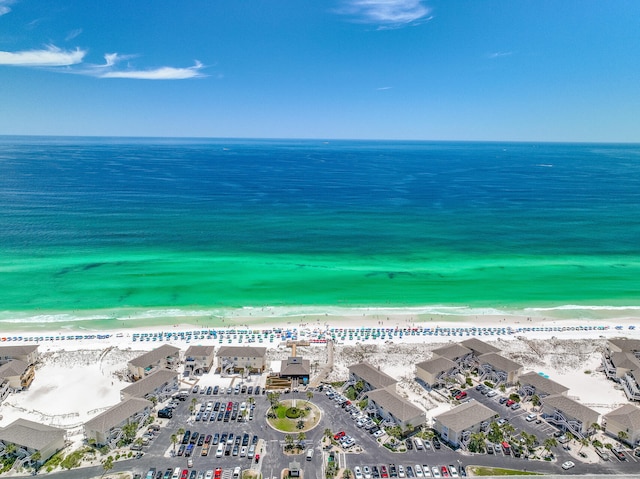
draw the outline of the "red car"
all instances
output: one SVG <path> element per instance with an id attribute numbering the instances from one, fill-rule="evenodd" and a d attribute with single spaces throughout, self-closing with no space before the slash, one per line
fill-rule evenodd
<path id="1" fill-rule="evenodd" d="M 467 392 L 466 391 L 462 391 L 457 395 L 455 397 L 456 400 L 460 400 L 466 397 L 467 396 Z"/>
<path id="2" fill-rule="evenodd" d="M 343 431 L 341 431 L 334 435 L 334 440 L 338 440 L 345 436 L 347 434 Z"/>
<path id="3" fill-rule="evenodd" d="M 381 473 L 381 477 L 383 478 L 387 478 L 389 477 L 387 467 L 384 465 L 382 465 L 380 469 Z"/>
<path id="4" fill-rule="evenodd" d="M 260 455 L 258 454 L 256 454 L 255 457 L 255 462 L 258 463 L 260 459 Z"/>
<path id="5" fill-rule="evenodd" d="M 510 399 L 506 401 L 506 406 L 509 407 L 515 403 L 515 401 L 511 399 Z"/>
<path id="6" fill-rule="evenodd" d="M 181 475 L 181 479 L 188 479 L 189 472 L 186 468 L 185 470 L 183 470 Z"/>
<path id="7" fill-rule="evenodd" d="M 217 468 L 214 473 L 214 479 L 221 479 L 222 470 L 221 468 Z"/>
<path id="8" fill-rule="evenodd" d="M 449 472 L 447 467 L 442 465 L 441 470 L 442 477 L 449 477 Z"/>

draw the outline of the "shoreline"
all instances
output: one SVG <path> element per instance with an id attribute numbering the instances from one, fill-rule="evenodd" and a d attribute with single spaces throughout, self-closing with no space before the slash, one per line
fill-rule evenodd
<path id="1" fill-rule="evenodd" d="M 604 306 L 562 305 L 554 307 L 531 307 L 518 310 L 491 308 L 475 308 L 439 305 L 428 306 L 382 307 L 299 306 L 295 307 L 247 307 L 231 309 L 179 308 L 134 308 L 86 311 L 74 311 L 0 312 L 0 328 L 2 336 L 20 333 L 41 333 L 104 332 L 146 330 L 157 330 L 169 328 L 221 329 L 241 326 L 254 329 L 277 327 L 284 328 L 304 325 L 311 328 L 336 326 L 357 327 L 400 327 L 408 324 L 429 327 L 440 323 L 450 325 L 461 324 L 467 327 L 494 325 L 501 327 L 572 322 L 578 322 L 591 325 L 601 323 L 615 326 L 615 323 L 640 324 L 640 306 Z"/>
<path id="2" fill-rule="evenodd" d="M 242 308 L 234 316 L 214 317 L 204 315 L 202 310 L 191 310 L 188 315 L 176 314 L 177 310 L 160 310 L 166 315 L 150 316 L 150 309 L 136 319 L 99 319 L 93 314 L 83 320 L 65 321 L 66 315 L 62 313 L 47 322 L 1 322 L 0 344 L 35 342 L 63 349 L 98 348 L 102 345 L 143 343 L 154 346 L 164 342 L 178 344 L 192 343 L 274 346 L 288 339 L 301 339 L 319 343 L 331 339 L 343 344 L 378 344 L 382 341 L 421 342 L 440 342 L 465 337 L 477 337 L 490 339 L 527 338 L 549 338 L 578 339 L 623 336 L 640 338 L 640 310 L 636 313 L 635 308 L 596 309 L 598 318 L 563 317 L 568 310 L 564 308 L 540 311 L 535 315 L 527 316 L 487 309 L 484 314 L 467 315 L 457 314 L 427 314 L 420 308 L 409 309 L 395 308 L 342 309 L 322 314 L 298 311 L 284 316 L 278 308 Z M 563 314 L 554 316 L 539 314 L 558 311 Z"/>

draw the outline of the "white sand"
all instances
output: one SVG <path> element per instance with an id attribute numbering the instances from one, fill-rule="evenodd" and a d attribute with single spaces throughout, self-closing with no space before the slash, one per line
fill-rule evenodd
<path id="1" fill-rule="evenodd" d="M 0 427 L 20 417 L 66 428 L 72 441 L 78 445 L 82 439 L 82 423 L 120 401 L 119 391 L 128 384 L 121 379 L 128 361 L 141 353 L 167 343 L 175 345 L 185 351 L 190 344 L 212 344 L 216 346 L 234 344 L 262 346 L 269 348 L 268 359 L 272 361 L 286 358 L 291 351 L 283 345 L 284 338 L 248 343 L 249 334 L 225 335 L 224 339 L 182 339 L 178 336 L 162 342 L 132 340 L 136 333 L 153 334 L 160 328 L 148 328 L 136 331 L 109 332 L 109 339 L 55 340 L 42 342 L 39 350 L 43 363 L 38 367 L 35 380 L 28 391 L 10 395 L 0 407 Z M 629 329 L 640 323 L 636 318 L 590 323 L 584 320 L 530 321 L 522 317 L 519 324 L 510 323 L 512 327 L 551 328 L 564 328 L 564 331 L 519 331 L 515 334 L 498 335 L 484 334 L 476 336 L 500 348 L 511 358 L 525 365 L 525 370 L 543 371 L 552 379 L 569 387 L 569 396 L 605 414 L 626 401 L 624 394 L 597 372 L 606 338 L 621 336 L 640 338 L 640 329 Z M 425 327 L 446 329 L 447 334 L 435 336 L 413 335 L 394 336 L 389 339 L 338 338 L 335 350 L 335 367 L 329 379 L 345 380 L 348 365 L 366 359 L 399 380 L 398 392 L 426 409 L 430 418 L 451 407 L 436 393 L 426 391 L 413 380 L 414 364 L 430 357 L 431 351 L 445 342 L 460 341 L 472 336 L 464 332 L 464 328 L 506 328 L 506 322 L 500 317 L 485 317 L 456 323 L 448 322 L 416 323 L 407 315 L 387 317 L 326 317 L 293 321 L 289 318 L 273 322 L 270 327 L 296 329 L 299 339 L 316 337 L 328 327 L 347 328 L 371 327 L 400 328 Z M 311 360 L 312 368 L 321 368 L 326 362 L 326 347 L 323 343 L 298 348 L 298 353 Z M 211 374 L 201 377 L 200 385 L 229 385 L 230 379 Z M 195 331 L 193 326 L 185 325 L 161 330 L 173 333 Z M 582 330 L 585 325 L 599 326 L 603 329 Z M 240 317 L 235 321 L 237 330 L 244 323 Z M 33 337 L 34 333 L 24 333 L 23 338 Z"/>

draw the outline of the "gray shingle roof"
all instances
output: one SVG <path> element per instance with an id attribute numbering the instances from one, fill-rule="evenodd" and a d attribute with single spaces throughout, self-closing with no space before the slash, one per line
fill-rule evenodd
<path id="1" fill-rule="evenodd" d="M 460 344 L 465 347 L 473 351 L 477 356 L 488 353 L 496 353 L 500 352 L 500 349 L 489 344 L 476 338 L 470 338 L 461 342 Z"/>
<path id="2" fill-rule="evenodd" d="M 0 429 L 0 441 L 7 443 L 13 443 L 17 445 L 36 450 L 40 450 L 52 443 L 61 439 L 64 440 L 65 430 L 23 419 L 18 419 L 5 427 Z"/>
<path id="3" fill-rule="evenodd" d="M 406 421 L 421 415 L 425 416 L 424 411 L 396 393 L 383 389 L 376 389 L 366 393 L 369 399 L 401 421 Z"/>
<path id="4" fill-rule="evenodd" d="M 304 359 L 300 357 L 290 357 L 287 359 L 281 362 L 280 376 L 308 376 L 310 373 L 310 362 L 308 359 Z"/>
<path id="5" fill-rule="evenodd" d="M 613 419 L 621 424 L 626 424 L 629 428 L 630 431 L 640 431 L 640 408 L 631 404 L 626 404 L 604 416 L 605 420 Z"/>
<path id="6" fill-rule="evenodd" d="M 629 352 L 614 352 L 610 357 L 612 364 L 617 368 L 627 369 L 629 370 L 640 369 L 640 360 L 637 359 L 633 353 Z"/>
<path id="7" fill-rule="evenodd" d="M 385 388 L 386 387 L 397 383 L 397 380 L 388 375 L 368 362 L 364 361 L 348 367 L 349 372 L 361 378 L 372 386 L 373 389 Z"/>
<path id="8" fill-rule="evenodd" d="M 121 392 L 134 397 L 143 397 L 147 394 L 151 393 L 161 386 L 170 382 L 177 378 L 177 372 L 165 369 L 159 369 L 159 370 L 141 379 L 122 389 Z"/>
<path id="9" fill-rule="evenodd" d="M 416 364 L 416 368 L 421 369 L 431 374 L 436 374 L 444 371 L 448 371 L 455 367 L 456 367 L 456 363 L 446 358 L 441 357 L 437 357 L 432 359 L 421 362 Z"/>
<path id="10" fill-rule="evenodd" d="M 133 359 L 128 363 L 136 367 L 146 367 L 155 364 L 159 361 L 170 356 L 173 356 L 178 354 L 180 350 L 179 348 L 167 344 L 163 344 L 163 345 L 155 349 L 141 355 Z"/>
<path id="11" fill-rule="evenodd" d="M 574 418 L 589 426 L 598 420 L 599 416 L 598 412 L 567 397 L 560 395 L 553 395 L 541 399 L 543 406 L 554 408 L 572 418 Z"/>
<path id="12" fill-rule="evenodd" d="M 439 422 L 451 430 L 458 432 L 472 428 L 472 427 L 485 421 L 489 421 L 498 415 L 495 411 L 476 401 L 470 401 L 470 402 L 462 404 L 436 417 L 435 420 Z"/>
<path id="13" fill-rule="evenodd" d="M 613 338 L 608 340 L 609 344 L 613 345 L 622 351 L 632 352 L 633 351 L 640 351 L 640 340 L 636 339 L 626 338 Z"/>
<path id="14" fill-rule="evenodd" d="M 29 364 L 23 361 L 19 360 L 12 360 L 0 366 L 0 378 L 3 378 L 17 376 L 21 376 L 29 368 Z"/>
<path id="15" fill-rule="evenodd" d="M 192 345 L 186 350 L 185 357 L 207 356 L 207 357 L 212 355 L 216 347 L 212 346 Z"/>
<path id="16" fill-rule="evenodd" d="M 35 344 L 25 344 L 21 345 L 12 345 L 0 346 L 0 357 L 14 357 L 20 355 L 27 355 L 38 349 L 39 345 Z"/>
<path id="17" fill-rule="evenodd" d="M 264 358 L 266 354 L 266 347 L 246 346 L 223 346 L 218 349 L 217 356 L 220 357 L 241 357 Z"/>
<path id="18" fill-rule="evenodd" d="M 472 352 L 471 350 L 462 345 L 458 343 L 453 343 L 436 349 L 432 351 L 434 355 L 446 358 L 452 360 L 466 356 Z"/>
<path id="19" fill-rule="evenodd" d="M 550 395 L 561 394 L 568 391 L 569 388 L 561 384 L 540 375 L 534 372 L 530 372 L 520 376 L 519 381 L 521 385 L 528 385 L 533 386 L 536 390 L 536 392 L 541 392 Z"/>
<path id="20" fill-rule="evenodd" d="M 488 364 L 492 366 L 494 370 L 507 372 L 507 373 L 519 370 L 524 366 L 518 363 L 496 353 L 487 353 L 482 355 L 477 359 L 483 364 Z"/>
<path id="21" fill-rule="evenodd" d="M 138 398 L 131 398 L 119 403 L 95 417 L 85 423 L 85 431 L 93 430 L 98 431 L 105 432 L 122 423 L 129 418 L 149 407 L 153 406 L 151 402 L 147 400 Z"/>

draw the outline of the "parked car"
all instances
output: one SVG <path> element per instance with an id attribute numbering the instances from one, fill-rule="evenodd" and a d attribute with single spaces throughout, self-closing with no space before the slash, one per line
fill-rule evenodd
<path id="1" fill-rule="evenodd" d="M 565 470 L 571 469 L 571 468 L 575 467 L 575 463 L 571 461 L 567 461 L 563 463 L 561 467 Z"/>

